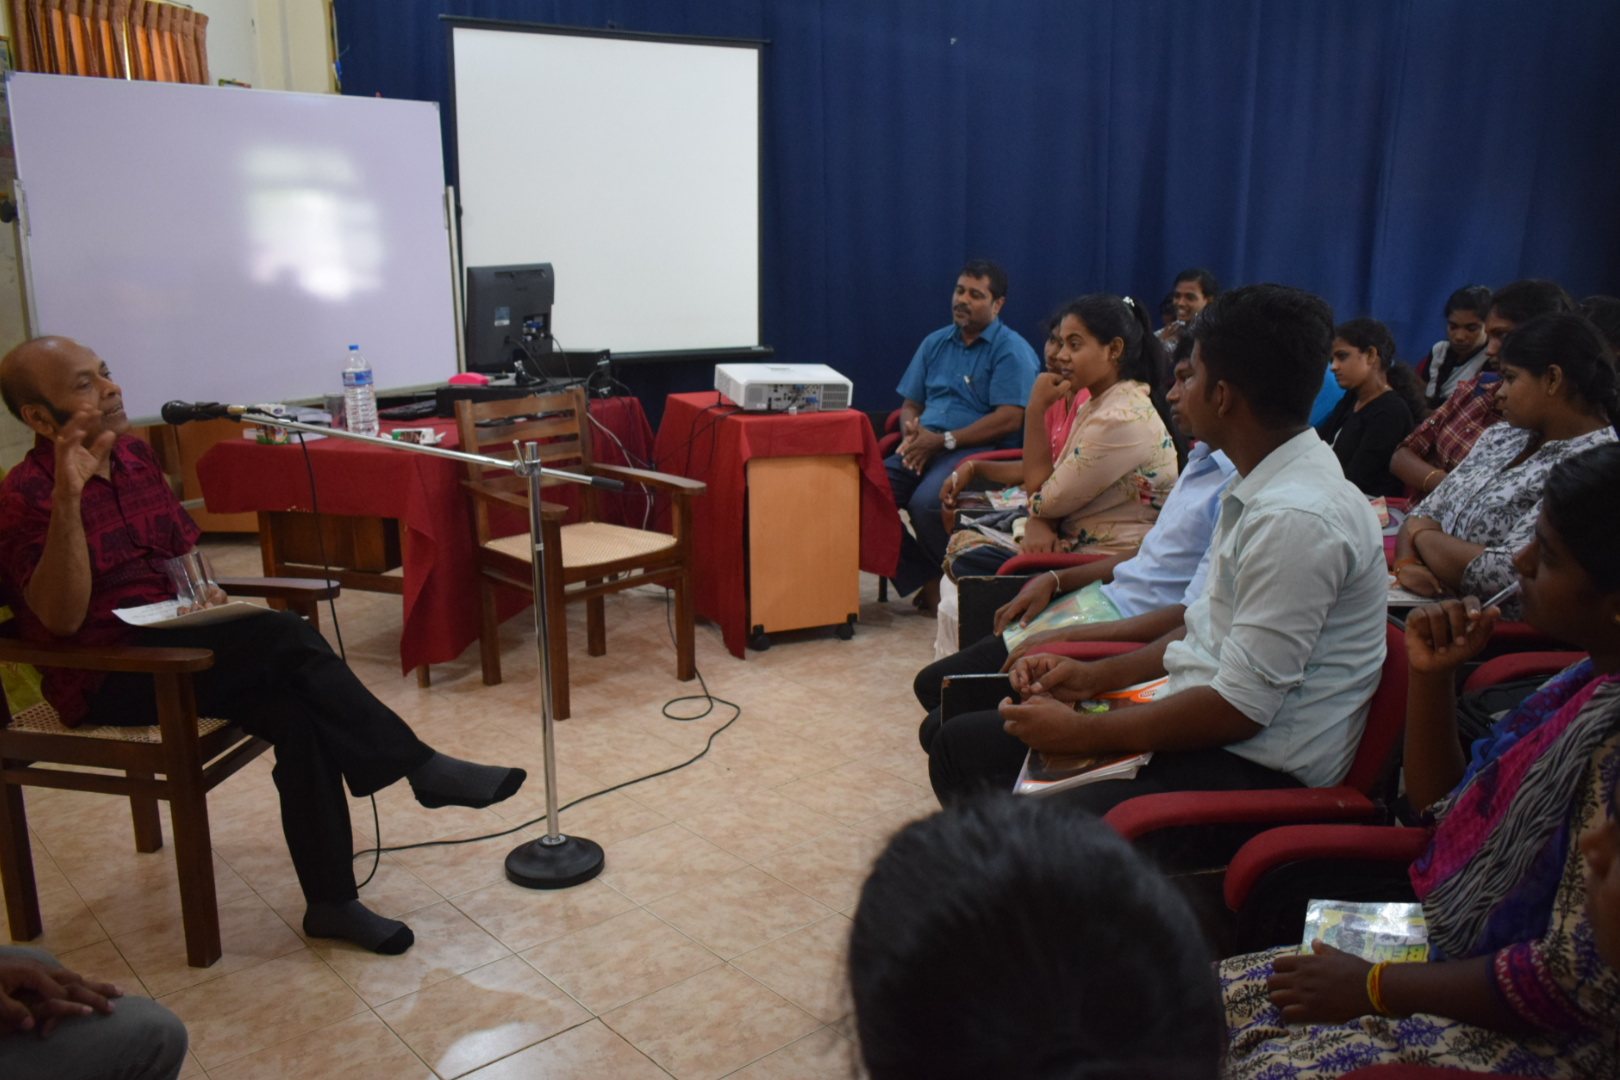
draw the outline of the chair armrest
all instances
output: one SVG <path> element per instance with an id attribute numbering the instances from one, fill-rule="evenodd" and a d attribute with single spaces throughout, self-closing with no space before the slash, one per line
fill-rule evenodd
<path id="1" fill-rule="evenodd" d="M 213 653 L 208 649 L 109 645 L 85 645 L 63 642 L 33 643 L 10 639 L 0 640 L 0 661 L 58 668 L 160 674 L 170 674 L 202 671 L 212 666 Z"/>
<path id="2" fill-rule="evenodd" d="M 1379 807 L 1355 788 L 1333 787 L 1229 791 L 1177 792 L 1138 796 L 1116 805 L 1105 817 L 1105 821 L 1128 841 L 1162 829 L 1194 825 L 1335 822 L 1367 820 L 1377 816 Z"/>
<path id="3" fill-rule="evenodd" d="M 335 580 L 300 578 L 242 578 L 222 577 L 215 581 L 229 594 L 273 599 L 318 601 L 337 597 L 341 591 L 341 584 Z"/>
<path id="4" fill-rule="evenodd" d="M 501 506 L 521 512 L 526 517 L 529 511 L 529 503 L 526 493 L 521 494 L 482 486 L 476 482 L 463 480 L 462 484 L 468 489 L 475 498 L 483 502 Z M 542 501 L 541 508 L 542 518 L 547 521 L 560 521 L 567 515 L 567 507 Z"/>
<path id="5" fill-rule="evenodd" d="M 1239 911 L 1261 878 L 1282 865 L 1304 861 L 1375 861 L 1409 864 L 1426 850 L 1430 835 L 1427 829 L 1389 826 L 1343 825 L 1293 825 L 1268 830 L 1244 843 L 1228 866 L 1223 887 L 1227 905 L 1233 911 Z"/>
<path id="6" fill-rule="evenodd" d="M 620 466 L 595 463 L 590 467 L 590 474 L 622 480 L 627 483 L 637 483 L 659 488 L 680 495 L 695 495 L 704 493 L 707 486 L 705 482 L 665 473 Z"/>
<path id="7" fill-rule="evenodd" d="M 1488 660 L 1470 674 L 1464 685 L 1464 692 L 1470 692 L 1501 683 L 1534 676 L 1551 677 L 1583 658 L 1587 654 L 1576 652 L 1515 652 L 1501 655 Z"/>
<path id="8" fill-rule="evenodd" d="M 1098 561 L 1110 556 L 1088 554 L 1051 552 L 1049 553 L 1022 553 L 1015 555 L 999 568 L 998 573 L 1005 575 L 1031 575 L 1049 570 L 1057 570 Z"/>

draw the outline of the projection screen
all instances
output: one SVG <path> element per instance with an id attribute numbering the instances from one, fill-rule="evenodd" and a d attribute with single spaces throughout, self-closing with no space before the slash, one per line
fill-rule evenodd
<path id="1" fill-rule="evenodd" d="M 718 43 L 708 39 L 634 38 L 548 27 L 450 22 L 453 107 L 464 267 L 551 262 L 557 278 L 552 327 L 559 345 L 571 351 L 602 349 L 631 353 L 749 348 L 759 346 L 759 49 L 754 42 Z"/>

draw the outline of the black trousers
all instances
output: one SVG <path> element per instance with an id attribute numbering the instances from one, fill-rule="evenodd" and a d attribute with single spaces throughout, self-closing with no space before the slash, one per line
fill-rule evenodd
<path id="1" fill-rule="evenodd" d="M 964 649 L 931 664 L 922 669 L 914 679 L 914 694 L 928 714 L 919 732 L 919 739 L 925 752 L 929 750 L 934 735 L 940 724 L 941 687 L 943 679 L 948 676 L 971 674 L 992 674 L 999 671 L 1009 654 L 1002 637 L 996 634 L 990 634 Z"/>
<path id="2" fill-rule="evenodd" d="M 1101 781 L 1045 796 L 1043 801 L 1100 816 L 1126 800 L 1142 795 L 1188 791 L 1223 791 L 1301 787 L 1299 780 L 1217 747 L 1191 751 L 1158 751 L 1134 779 Z M 1025 744 L 1005 731 L 999 713 L 992 711 L 962 714 L 939 726 L 928 744 L 930 781 L 937 796 L 944 806 L 981 790 L 1011 791 L 1027 753 Z M 1168 871 L 1190 869 L 1208 861 L 1210 836 L 1190 831 L 1186 836 L 1158 838 L 1150 851 Z"/>
<path id="3" fill-rule="evenodd" d="M 342 903 L 358 897 L 352 868 L 353 844 L 344 781 L 356 797 L 365 797 L 395 782 L 426 762 L 433 754 L 403 720 L 374 697 L 315 629 L 291 612 L 270 612 L 194 629 L 138 630 L 131 645 L 206 648 L 214 652 L 214 666 L 193 676 L 199 715 L 231 720 L 275 746 L 274 779 L 280 794 L 283 832 L 307 902 Z M 115 672 L 91 698 L 86 723 L 144 726 L 158 723 L 150 676 Z"/>

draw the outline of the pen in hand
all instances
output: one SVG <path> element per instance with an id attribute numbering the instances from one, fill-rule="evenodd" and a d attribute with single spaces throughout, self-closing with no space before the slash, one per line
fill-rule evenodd
<path id="1" fill-rule="evenodd" d="M 1521 583 L 1517 581 L 1503 589 L 1481 605 L 1479 611 L 1470 613 L 1471 618 L 1477 617 L 1481 613 L 1494 607 L 1498 607 L 1504 602 L 1514 596 L 1520 591 Z"/>

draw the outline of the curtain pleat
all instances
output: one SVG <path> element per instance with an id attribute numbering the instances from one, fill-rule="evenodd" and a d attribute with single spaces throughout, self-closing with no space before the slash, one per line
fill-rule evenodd
<path id="1" fill-rule="evenodd" d="M 10 0 L 13 29 L 13 62 L 20 71 L 207 84 L 206 17 L 187 8 L 151 0 Z"/>

